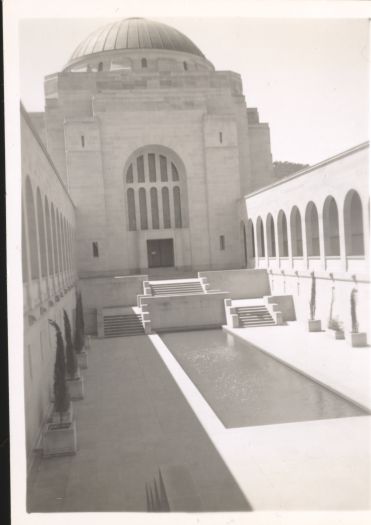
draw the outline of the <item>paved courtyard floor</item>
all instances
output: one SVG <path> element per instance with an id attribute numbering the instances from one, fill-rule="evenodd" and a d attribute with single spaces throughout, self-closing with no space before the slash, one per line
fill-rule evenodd
<path id="1" fill-rule="evenodd" d="M 174 509 L 188 511 L 248 511 L 251 507 L 186 401 L 149 339 L 145 336 L 98 340 L 93 338 L 89 355 L 89 367 L 84 373 L 86 388 L 85 399 L 74 403 L 78 437 L 78 451 L 75 456 L 35 460 L 28 482 L 28 512 L 52 512 L 147 511 L 145 484 L 154 488 L 153 481 L 157 476 L 159 467 L 165 479 L 170 477 L 177 490 L 171 494 Z"/>
<path id="2" fill-rule="evenodd" d="M 226 428 L 159 336 L 155 335 L 92 341 L 89 369 L 85 371 L 86 399 L 75 403 L 79 448 L 77 456 L 36 461 L 29 478 L 28 509 L 35 512 L 98 511 L 146 511 L 145 485 L 152 482 L 159 469 L 172 473 L 174 481 L 178 476 L 178 510 L 237 511 L 253 510 L 260 511 L 307 511 L 350 510 L 364 511 L 370 509 L 370 452 L 371 416 L 366 416 L 296 422 L 236 428 Z M 290 326 L 235 330 L 241 338 L 246 338 L 258 347 L 297 368 L 365 406 L 368 402 L 368 349 L 348 349 L 339 341 L 331 341 L 327 333 L 307 334 L 297 323 Z M 358 375 L 349 379 L 349 373 Z"/>

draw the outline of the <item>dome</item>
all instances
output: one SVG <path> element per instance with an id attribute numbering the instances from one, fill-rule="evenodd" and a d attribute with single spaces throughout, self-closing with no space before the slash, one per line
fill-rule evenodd
<path id="1" fill-rule="evenodd" d="M 88 36 L 76 49 L 72 55 L 68 65 L 76 62 L 91 54 L 100 53 L 104 51 L 150 49 L 175 51 L 189 53 L 200 57 L 205 58 L 203 54 L 191 40 L 179 31 L 165 24 L 141 18 L 128 18 L 107 25 L 98 29 Z"/>

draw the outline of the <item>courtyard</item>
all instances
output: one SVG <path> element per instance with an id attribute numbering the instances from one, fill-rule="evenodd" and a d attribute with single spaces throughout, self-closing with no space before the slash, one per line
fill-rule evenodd
<path id="1" fill-rule="evenodd" d="M 29 480 L 28 495 L 28 510 L 32 512 L 117 511 L 149 511 L 146 490 L 153 487 L 160 469 L 171 510 L 179 511 L 320 510 L 368 510 L 370 504 L 369 481 L 369 454 L 370 416 L 363 415 L 230 428 L 226 428 L 158 334 L 154 335 L 105 339 L 92 339 L 89 368 L 86 372 L 86 399 L 74 404 L 78 436 L 78 451 L 76 456 L 35 460 Z M 231 330 L 295 369 L 307 374 L 332 390 L 363 406 L 359 414 L 371 406 L 368 389 L 368 348 L 351 349 L 343 342 L 331 341 L 325 332 L 314 334 L 302 344 L 304 331 L 298 322 L 288 326 Z M 188 334 L 202 341 L 203 330 Z M 337 366 L 331 355 L 338 351 Z M 205 373 L 213 373 L 212 366 Z M 278 411 L 281 400 L 276 400 Z"/>

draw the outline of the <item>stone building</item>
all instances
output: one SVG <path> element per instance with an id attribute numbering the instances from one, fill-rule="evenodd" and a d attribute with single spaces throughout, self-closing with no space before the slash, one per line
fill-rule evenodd
<path id="1" fill-rule="evenodd" d="M 265 296 L 291 296 L 295 311 L 292 318 L 306 320 L 311 272 L 315 272 L 322 284 L 318 292 L 318 312 L 325 325 L 332 291 L 336 287 L 339 314 L 349 326 L 348 293 L 356 286 L 363 304 L 367 304 L 369 289 L 368 265 L 369 253 L 368 144 L 364 144 L 279 181 L 274 178 L 268 124 L 260 122 L 257 108 L 247 108 L 239 73 L 218 70 L 187 37 L 169 26 L 139 18 L 130 18 L 101 27 L 80 44 L 63 70 L 45 77 L 45 112 L 29 113 L 21 106 L 23 270 L 27 455 L 31 459 L 50 405 L 55 338 L 48 325 L 49 317 L 62 324 L 63 308 L 74 321 L 76 287 L 82 291 L 87 334 L 105 336 L 104 320 L 113 317 L 112 308 L 124 312 L 134 308 L 146 331 L 222 326 L 226 321 L 225 299 L 258 298 Z M 151 282 L 151 271 L 165 279 L 194 277 L 181 282 L 162 285 L 173 292 L 172 300 Z M 367 308 L 360 309 L 361 330 L 367 331 Z"/>

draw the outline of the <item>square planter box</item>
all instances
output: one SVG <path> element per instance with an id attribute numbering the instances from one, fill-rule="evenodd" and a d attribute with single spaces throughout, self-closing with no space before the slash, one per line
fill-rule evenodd
<path id="1" fill-rule="evenodd" d="M 77 450 L 77 446 L 76 425 L 74 420 L 73 422 L 60 424 L 58 423 L 49 423 L 45 425 L 42 442 L 43 444 L 43 457 L 47 457 L 76 454 Z"/>
<path id="2" fill-rule="evenodd" d="M 87 369 L 88 367 L 88 355 L 86 351 L 87 350 L 82 350 L 81 352 L 76 354 L 79 368 L 83 369 Z"/>
<path id="3" fill-rule="evenodd" d="M 84 398 L 84 380 L 82 376 L 72 379 L 67 379 L 67 383 L 70 395 L 71 400 L 79 400 Z"/>
<path id="4" fill-rule="evenodd" d="M 343 340 L 345 339 L 345 335 L 343 330 L 334 330 L 334 333 L 335 339 L 339 340 Z"/>
<path id="5" fill-rule="evenodd" d="M 62 423 L 72 423 L 73 419 L 73 405 L 74 404 L 70 403 L 69 409 L 61 415 L 54 410 L 48 419 L 47 423 L 52 423 L 57 424 L 61 422 Z"/>
<path id="6" fill-rule="evenodd" d="M 311 332 L 320 332 L 321 330 L 321 320 L 308 320 L 308 331 Z"/>
<path id="7" fill-rule="evenodd" d="M 367 346 L 367 334 L 365 333 L 360 333 L 350 332 L 347 338 L 352 347 L 362 347 Z"/>

